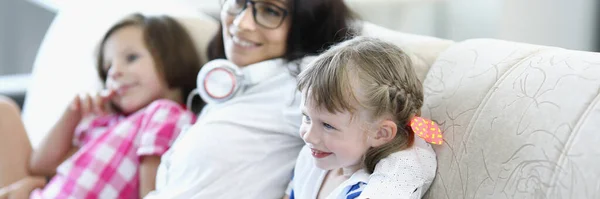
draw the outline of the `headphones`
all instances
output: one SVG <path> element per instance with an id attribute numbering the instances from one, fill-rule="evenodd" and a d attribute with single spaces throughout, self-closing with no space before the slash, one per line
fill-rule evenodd
<path id="1" fill-rule="evenodd" d="M 201 69 L 197 77 L 197 87 L 188 97 L 187 103 L 189 108 L 191 105 L 191 101 L 195 94 L 199 94 L 202 99 L 208 104 L 215 103 L 223 103 L 233 98 L 243 91 L 248 86 L 256 84 L 265 79 L 273 76 L 285 71 L 284 63 L 283 59 L 275 59 L 252 64 L 241 68 L 226 59 L 215 59 L 205 64 Z"/>
<path id="2" fill-rule="evenodd" d="M 198 93 L 203 100 L 207 103 L 221 103 L 227 101 L 237 95 L 245 83 L 245 76 L 241 69 L 230 61 L 223 59 L 216 59 L 205 64 L 201 69 L 197 77 L 197 85 Z"/>

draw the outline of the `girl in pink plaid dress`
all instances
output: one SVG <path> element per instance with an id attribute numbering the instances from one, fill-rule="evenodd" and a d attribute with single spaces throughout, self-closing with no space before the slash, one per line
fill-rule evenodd
<path id="1" fill-rule="evenodd" d="M 192 40 L 183 27 L 172 18 L 165 16 L 146 17 L 139 14 L 134 14 L 124 19 L 112 27 L 102 39 L 98 53 L 97 67 L 106 89 L 96 93 L 89 93 L 77 95 L 44 140 L 38 149 L 33 151 L 21 121 L 18 108 L 7 99 L 0 100 L 0 198 L 141 198 L 154 188 L 156 172 L 162 154 L 169 148 L 183 126 L 191 124 L 195 121 L 195 116 L 182 105 L 185 97 L 195 88 L 196 77 L 201 65 Z"/>

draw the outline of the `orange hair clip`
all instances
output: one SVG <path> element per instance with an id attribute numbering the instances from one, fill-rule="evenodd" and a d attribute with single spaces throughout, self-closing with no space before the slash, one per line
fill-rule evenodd
<path id="1" fill-rule="evenodd" d="M 410 126 L 415 134 L 422 138 L 427 142 L 434 144 L 441 145 L 443 140 L 441 130 L 438 125 L 434 122 L 430 120 L 419 117 L 415 117 L 410 121 Z"/>

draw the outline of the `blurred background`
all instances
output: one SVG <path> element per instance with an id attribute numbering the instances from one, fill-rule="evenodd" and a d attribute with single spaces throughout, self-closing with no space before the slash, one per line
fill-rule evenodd
<path id="1" fill-rule="evenodd" d="M 363 19 L 390 29 L 411 33 L 432 36 L 459 41 L 472 38 L 492 38 L 589 51 L 600 51 L 600 41 L 597 37 L 600 20 L 599 10 L 600 6 L 597 0 L 346 0 L 350 7 L 361 7 L 361 12 L 357 14 Z M 61 7 L 73 0 L 0 0 L 0 76 L 4 75 L 25 74 L 30 73 L 37 51 L 47 29 Z M 220 0 L 176 0 L 194 4 L 198 9 L 214 16 L 218 12 Z"/>

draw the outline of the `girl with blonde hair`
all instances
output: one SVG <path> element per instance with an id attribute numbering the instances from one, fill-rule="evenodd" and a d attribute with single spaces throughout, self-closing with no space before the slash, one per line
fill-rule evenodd
<path id="1" fill-rule="evenodd" d="M 299 132 L 306 144 L 301 151 L 296 165 L 293 179 L 288 195 L 292 198 L 302 199 L 317 198 L 420 198 L 427 190 L 435 175 L 436 167 L 436 156 L 428 142 L 441 145 L 441 132 L 433 122 L 419 117 L 419 111 L 423 103 L 422 83 L 418 80 L 408 55 L 392 44 L 368 37 L 358 37 L 333 47 L 318 57 L 300 74 L 298 86 L 303 94 L 302 110 L 304 119 Z"/>

